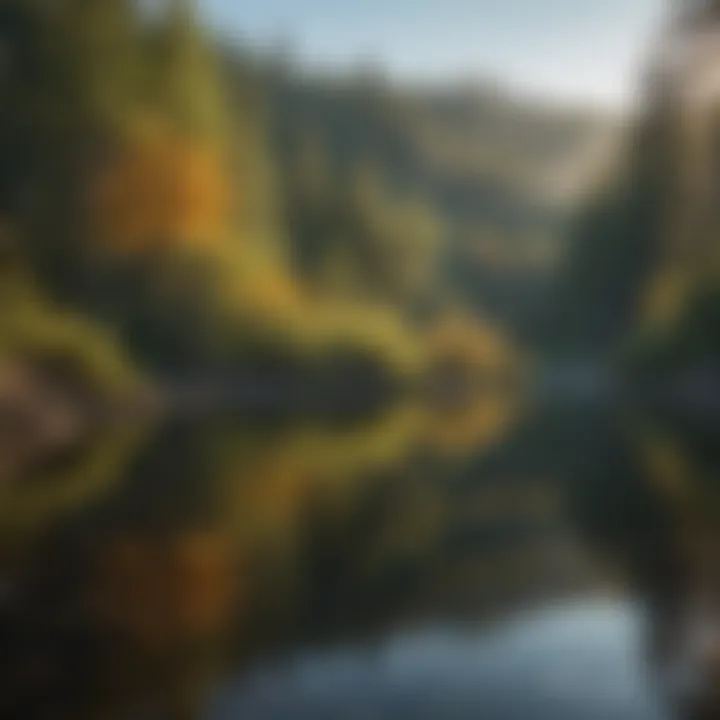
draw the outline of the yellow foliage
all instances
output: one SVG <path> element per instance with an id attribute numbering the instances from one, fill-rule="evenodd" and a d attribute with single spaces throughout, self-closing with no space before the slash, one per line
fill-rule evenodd
<path id="1" fill-rule="evenodd" d="M 667 326 L 676 321 L 680 315 L 687 301 L 692 283 L 692 276 L 687 271 L 677 267 L 671 267 L 658 273 L 646 289 L 644 295 L 641 299 L 641 316 L 649 327 L 660 327 Z"/>
<path id="2" fill-rule="evenodd" d="M 425 435 L 427 445 L 439 453 L 450 456 L 471 452 L 476 452 L 481 448 L 491 447 L 503 440 L 521 413 L 521 404 L 516 392 L 495 390 L 483 393 L 472 402 L 444 411 L 436 410 L 427 412 L 427 424 Z"/>
<path id="3" fill-rule="evenodd" d="M 449 363 L 469 369 L 492 371 L 508 369 L 515 365 L 515 354 L 506 340 L 495 328 L 465 314 L 451 314 L 444 317 L 432 328 L 426 337 L 426 345 L 431 365 L 440 365 Z"/>
<path id="4" fill-rule="evenodd" d="M 15 297 L 2 297 L 6 309 L 0 318 L 0 357 L 13 358 L 23 361 L 33 357 L 61 356 L 72 359 L 98 397 L 122 399 L 140 394 L 147 390 L 145 380 L 135 368 L 115 337 L 103 327 L 93 323 L 74 313 L 55 308 L 41 297 L 29 282 Z"/>
<path id="5" fill-rule="evenodd" d="M 129 428 L 125 427 L 97 436 L 87 449 L 71 464 L 57 468 L 52 465 L 31 483 L 13 483 L 0 485 L 0 554 L 11 552 L 16 548 L 22 548 L 43 530 L 104 498 L 123 481 L 128 463 L 132 461 L 139 447 L 146 441 L 150 429 L 147 423 L 139 423 Z"/>
<path id="6" fill-rule="evenodd" d="M 341 505 L 362 490 L 369 474 L 382 472 L 399 464 L 411 449 L 424 417 L 416 408 L 404 406 L 388 413 L 368 428 L 332 431 L 310 425 L 291 430 L 279 445 L 276 438 L 267 446 L 253 445 L 254 457 L 229 466 L 226 481 L 228 493 L 224 506 L 232 513 L 241 513 L 242 521 L 231 515 L 228 523 L 253 541 L 282 545 L 282 538 L 297 532 L 313 507 L 314 501 L 322 497 L 325 508 L 330 504 Z M 246 517 L 247 508 L 252 508 L 252 517 Z"/>
<path id="7" fill-rule="evenodd" d="M 114 252 L 131 254 L 176 247 L 203 247 L 218 243 L 227 232 L 230 220 L 230 183 L 217 150 L 209 145 L 183 136 L 159 123 L 145 122 L 136 124 L 112 159 L 96 177 L 92 191 L 93 220 L 103 245 Z"/>
<path id="8" fill-rule="evenodd" d="M 271 321 L 275 319 L 290 319 L 296 322 L 306 310 L 306 302 L 301 287 L 295 278 L 280 265 L 267 262 L 257 263 L 257 266 L 235 276 L 235 292 L 243 306 L 251 310 L 254 315 Z"/>

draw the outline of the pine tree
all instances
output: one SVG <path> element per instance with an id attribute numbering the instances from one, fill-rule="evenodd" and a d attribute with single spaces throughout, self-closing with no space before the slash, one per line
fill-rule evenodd
<path id="1" fill-rule="evenodd" d="M 226 105 L 215 58 L 206 43 L 191 0 L 170 0 L 166 14 L 156 27 L 151 43 L 151 58 L 152 64 L 149 75 L 147 100 L 149 104 L 155 103 L 162 115 L 180 129 L 206 141 L 221 142 L 225 140 L 228 132 L 228 109 Z"/>

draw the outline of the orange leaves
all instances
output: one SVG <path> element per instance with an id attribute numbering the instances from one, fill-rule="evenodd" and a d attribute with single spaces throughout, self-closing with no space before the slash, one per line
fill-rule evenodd
<path id="1" fill-rule="evenodd" d="M 147 125 L 136 129 L 97 178 L 92 189 L 92 212 L 95 227 L 103 244 L 114 252 L 131 254 L 176 247 L 201 247 L 217 243 L 228 229 L 230 212 L 230 195 L 229 182 L 217 152 L 209 147 L 197 144 L 160 125 Z"/>
<path id="2" fill-rule="evenodd" d="M 169 650 L 186 641 L 210 639 L 219 635 L 226 629 L 237 609 L 237 582 L 232 551 L 223 539 L 212 534 L 194 533 L 164 540 L 137 538 L 120 539 L 109 547 L 96 586 L 96 602 L 102 617 L 124 635 L 147 650 L 158 651 Z"/>

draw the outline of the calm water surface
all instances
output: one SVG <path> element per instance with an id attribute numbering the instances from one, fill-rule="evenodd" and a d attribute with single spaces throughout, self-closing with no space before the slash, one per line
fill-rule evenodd
<path id="1" fill-rule="evenodd" d="M 622 602 L 590 598 L 534 611 L 492 629 L 438 629 L 393 637 L 370 649 L 344 648 L 326 653 L 295 656 L 253 674 L 218 695 L 207 711 L 209 717 L 225 720 L 241 717 L 280 720 L 296 718 L 459 718 L 491 717 L 508 719 L 575 720 L 616 718 L 627 720 L 659 720 L 667 718 L 646 676 L 640 627 L 643 623 L 636 609 Z"/>
<path id="2" fill-rule="evenodd" d="M 0 612 L 4 668 L 0 700 L 3 718 L 186 718 L 274 720 L 304 718 L 477 718 L 560 720 L 619 718 L 653 720 L 668 717 L 657 669 L 658 639 L 669 635 L 683 564 L 677 560 L 677 503 L 668 503 L 653 464 L 658 446 L 695 478 L 697 449 L 675 428 L 672 443 L 655 428 L 610 409 L 540 408 L 503 397 L 488 397 L 459 411 L 432 412 L 416 407 L 399 407 L 363 421 L 295 423 L 280 427 L 220 418 L 101 434 L 62 457 L 45 458 L 2 487 Z"/>

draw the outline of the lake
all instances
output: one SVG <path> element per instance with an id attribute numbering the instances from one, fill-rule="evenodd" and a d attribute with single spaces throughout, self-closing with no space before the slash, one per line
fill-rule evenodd
<path id="1" fill-rule="evenodd" d="M 637 610 L 619 601 L 589 598 L 534 611 L 492 629 L 436 629 L 391 638 L 371 649 L 345 648 L 322 654 L 296 656 L 256 673 L 219 694 L 207 710 L 208 717 L 224 720 L 239 718 L 267 718 L 271 720 L 330 718 L 501 718 L 509 720 L 581 720 L 615 718 L 622 720 L 662 720 L 667 717 L 646 675 Z"/>
<path id="2" fill-rule="evenodd" d="M 364 418 L 262 423 L 230 414 L 104 430 L 58 457 L 44 458 L 2 485 L 0 617 L 2 673 L 0 715 L 21 718 L 187 718 L 272 720 L 370 718 L 483 718 L 503 720 L 661 719 L 669 717 L 662 669 L 675 636 L 689 559 L 681 559 L 683 504 L 668 495 L 667 469 L 673 467 L 711 508 L 711 494 L 699 479 L 712 457 L 703 434 L 607 403 L 593 407 L 509 397 L 507 390 L 439 411 L 408 402 Z"/>

